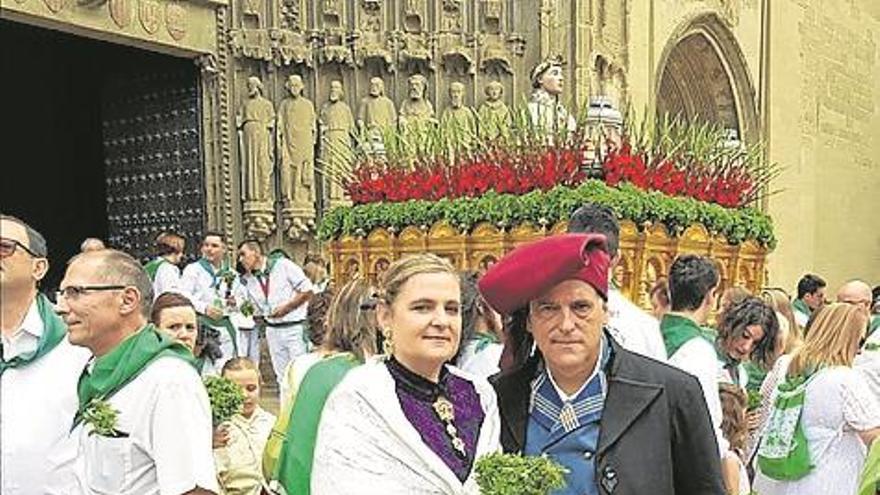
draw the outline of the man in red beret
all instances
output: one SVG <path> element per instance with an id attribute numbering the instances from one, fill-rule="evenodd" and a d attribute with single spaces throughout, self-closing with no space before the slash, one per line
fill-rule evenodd
<path id="1" fill-rule="evenodd" d="M 485 299 L 496 310 L 511 317 L 508 340 L 514 359 L 514 366 L 494 380 L 502 423 L 501 441 L 505 451 L 534 455 L 547 455 L 567 468 L 566 487 L 557 494 L 707 495 L 724 493 L 716 444 L 708 411 L 698 381 L 688 374 L 622 348 L 604 328 L 608 319 L 607 307 L 609 256 L 603 234 L 565 234 L 540 240 L 513 251 L 489 269 L 478 285 Z"/>

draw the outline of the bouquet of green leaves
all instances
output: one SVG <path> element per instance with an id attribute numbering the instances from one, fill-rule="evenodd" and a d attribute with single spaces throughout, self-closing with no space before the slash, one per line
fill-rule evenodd
<path id="1" fill-rule="evenodd" d="M 100 399 L 92 399 L 84 411 L 82 417 L 84 424 L 92 425 L 92 429 L 89 435 L 97 434 L 102 436 L 111 437 L 117 437 L 122 434 L 116 429 L 116 425 L 118 416 L 118 411 L 111 406 L 107 401 Z"/>
<path id="2" fill-rule="evenodd" d="M 551 491 L 565 487 L 564 475 L 568 471 L 562 466 L 546 456 L 524 456 L 513 454 L 494 453 L 482 457 L 476 461 L 476 478 L 481 495 L 548 495 Z"/>
<path id="3" fill-rule="evenodd" d="M 755 390 L 749 390 L 747 399 L 748 401 L 747 408 L 748 412 L 754 410 L 760 407 L 763 401 L 763 397 L 759 391 Z"/>
<path id="4" fill-rule="evenodd" d="M 209 397 L 212 414 L 212 423 L 216 426 L 228 420 L 236 414 L 241 412 L 244 401 L 244 393 L 240 386 L 227 378 L 219 376 L 208 376 L 204 378 L 204 384 Z"/>

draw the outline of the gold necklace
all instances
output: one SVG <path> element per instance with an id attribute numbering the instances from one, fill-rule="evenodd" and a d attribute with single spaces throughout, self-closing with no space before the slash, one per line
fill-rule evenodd
<path id="1" fill-rule="evenodd" d="M 432 406 L 439 419 L 445 424 L 445 432 L 449 439 L 454 450 L 459 457 L 466 459 L 467 455 L 465 443 L 458 434 L 457 429 L 454 424 L 455 415 L 454 406 L 446 397 L 439 395 L 432 404 Z"/>

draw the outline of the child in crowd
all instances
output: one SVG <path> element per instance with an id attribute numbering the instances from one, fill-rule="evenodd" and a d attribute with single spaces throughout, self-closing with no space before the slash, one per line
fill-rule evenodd
<path id="1" fill-rule="evenodd" d="M 236 383 L 244 390 L 245 399 L 241 413 L 219 426 L 215 438 L 214 456 L 218 478 L 222 494 L 229 495 L 259 495 L 266 484 L 262 474 L 262 454 L 276 417 L 259 406 L 260 388 L 260 374 L 254 363 L 246 358 L 233 358 L 224 365 L 221 375 Z"/>
<path id="2" fill-rule="evenodd" d="M 723 472 L 724 482 L 728 495 L 749 495 L 751 491 L 750 483 L 743 458 L 747 431 L 746 413 L 747 401 L 746 395 L 739 386 L 723 382 L 718 385 L 723 417 L 721 428 L 723 435 L 729 443 L 731 452 L 735 454 L 738 467 L 737 472 Z"/>

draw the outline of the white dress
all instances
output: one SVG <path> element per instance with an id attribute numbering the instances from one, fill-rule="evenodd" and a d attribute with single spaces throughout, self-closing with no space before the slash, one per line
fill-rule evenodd
<path id="1" fill-rule="evenodd" d="M 802 418 L 812 461 L 815 467 L 807 476 L 795 481 L 782 482 L 766 477 L 758 470 L 754 484 L 755 491 L 761 495 L 848 495 L 856 493 L 859 477 L 868 451 L 856 432 L 880 427 L 880 403 L 873 397 L 863 379 L 856 370 L 846 367 L 831 367 L 819 371 L 807 386 Z M 775 400 L 775 391 L 771 400 Z"/>

